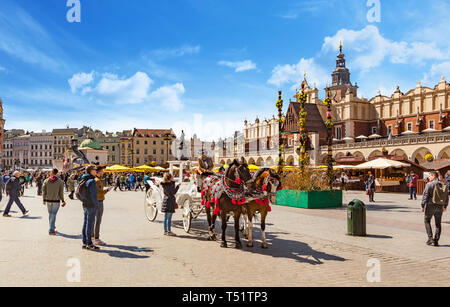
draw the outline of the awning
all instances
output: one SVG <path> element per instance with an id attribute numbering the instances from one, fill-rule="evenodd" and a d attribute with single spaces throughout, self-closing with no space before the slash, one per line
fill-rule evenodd
<path id="1" fill-rule="evenodd" d="M 114 165 L 110 167 L 107 167 L 105 170 L 105 172 L 117 173 L 130 171 L 131 170 L 130 168 L 119 165 Z"/>
<path id="2" fill-rule="evenodd" d="M 412 166 L 410 164 L 397 161 L 383 158 L 379 158 L 374 160 L 354 166 L 353 168 L 356 169 L 384 169 L 393 167 L 394 168 L 400 168 Z"/>

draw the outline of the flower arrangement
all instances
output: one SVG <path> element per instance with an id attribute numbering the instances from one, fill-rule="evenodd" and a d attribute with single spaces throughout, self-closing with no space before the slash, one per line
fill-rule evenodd
<path id="1" fill-rule="evenodd" d="M 425 155 L 425 160 L 429 162 L 433 162 L 434 160 L 434 159 L 433 155 L 429 153 L 430 154 Z"/>
<path id="2" fill-rule="evenodd" d="M 325 106 L 328 106 L 326 107 L 331 108 L 332 103 L 332 99 L 328 96 L 324 99 L 324 102 L 323 102 Z"/>
<path id="3" fill-rule="evenodd" d="M 276 105 L 277 109 L 282 109 L 283 107 L 283 101 L 284 100 L 280 99 L 276 102 Z"/>
<path id="4" fill-rule="evenodd" d="M 308 140 L 308 136 L 306 128 L 306 123 L 307 113 L 305 109 L 305 104 L 307 100 L 307 95 L 302 88 L 302 91 L 298 94 L 297 98 L 300 104 L 299 118 L 298 122 L 300 138 L 299 143 L 300 141 L 300 147 L 299 164 L 302 171 L 308 163 L 308 159 L 306 151 L 306 148 Z"/>

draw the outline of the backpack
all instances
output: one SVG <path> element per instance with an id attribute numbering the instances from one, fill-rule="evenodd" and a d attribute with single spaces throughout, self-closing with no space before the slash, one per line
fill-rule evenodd
<path id="1" fill-rule="evenodd" d="M 437 182 L 435 185 L 433 192 L 433 196 L 432 201 L 434 204 L 445 206 L 448 204 L 448 198 L 449 194 L 448 189 L 446 185 L 440 182 Z"/>
<path id="2" fill-rule="evenodd" d="M 77 199 L 83 202 L 84 200 L 85 202 L 88 198 L 88 193 L 87 184 L 86 184 L 88 180 L 86 179 L 82 179 L 77 186 L 75 193 Z"/>

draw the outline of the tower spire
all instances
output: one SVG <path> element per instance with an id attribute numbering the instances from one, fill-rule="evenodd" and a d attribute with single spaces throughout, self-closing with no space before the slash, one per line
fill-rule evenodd
<path id="1" fill-rule="evenodd" d="M 343 45 L 342 44 L 342 40 L 340 40 L 340 46 L 339 44 L 340 54 L 342 54 Z"/>

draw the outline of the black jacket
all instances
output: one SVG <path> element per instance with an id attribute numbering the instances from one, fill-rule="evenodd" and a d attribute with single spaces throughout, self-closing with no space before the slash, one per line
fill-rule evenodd
<path id="1" fill-rule="evenodd" d="M 164 195 L 163 202 L 161 210 L 166 213 L 173 213 L 175 212 L 176 200 L 175 196 L 178 191 L 179 187 L 180 186 L 175 186 L 175 182 L 168 182 L 166 183 L 161 183 L 162 186 L 164 191 Z"/>
<path id="2" fill-rule="evenodd" d="M 11 197 L 16 198 L 14 197 L 19 197 L 21 193 L 21 184 L 19 179 L 15 177 L 11 177 L 11 179 L 7 182 L 6 187 L 6 193 Z"/>

